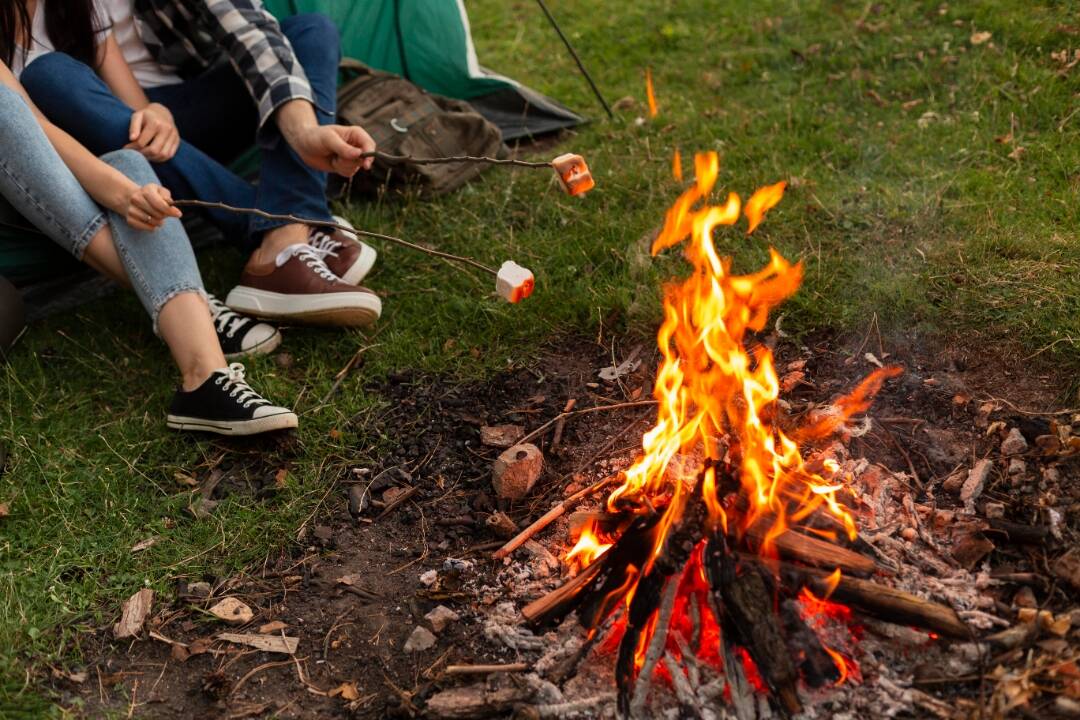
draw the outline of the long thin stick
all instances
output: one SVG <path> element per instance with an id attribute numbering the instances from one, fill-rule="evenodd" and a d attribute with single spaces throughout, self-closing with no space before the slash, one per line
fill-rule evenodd
<path id="1" fill-rule="evenodd" d="M 208 209 L 216 209 L 241 214 L 253 215 L 270 220 L 336 229 L 344 232 L 378 239 L 393 243 L 433 256 L 469 265 L 478 269 L 497 276 L 497 271 L 472 259 L 424 247 L 393 236 L 353 228 L 333 222 L 298 217 L 294 215 L 274 214 L 252 208 L 241 208 L 228 205 L 224 203 L 187 199 L 185 200 L 173 200 L 172 205 L 179 207 L 196 207 Z"/>
<path id="2" fill-rule="evenodd" d="M 518 441 L 519 444 L 528 442 L 538 437 L 555 425 L 561 420 L 574 416 L 596 412 L 647 406 L 656 405 L 658 401 L 652 400 L 645 401 L 636 401 L 609 405 L 599 406 L 568 412 L 561 413 L 554 418 L 528 434 Z"/>
<path id="3" fill-rule="evenodd" d="M 536 169 L 553 169 L 552 162 L 545 162 L 527 161 L 515 159 L 502 159 L 484 156 L 459 156 L 424 158 L 402 155 L 394 155 L 377 150 L 363 153 L 360 158 L 374 157 L 390 163 L 399 163 L 410 162 L 416 164 L 437 164 L 466 163 L 500 165 Z"/>
<path id="4" fill-rule="evenodd" d="M 575 493 L 554 507 L 501 547 L 492 555 L 493 559 L 500 559 L 510 554 L 540 531 L 546 527 L 585 497 L 597 491 L 617 478 L 619 476 L 611 476 L 595 483 Z"/>
<path id="5" fill-rule="evenodd" d="M 614 119 L 613 113 L 610 107 L 606 101 L 569 40 L 560 27 L 544 1 L 545 0 L 537 0 L 538 4 L 573 58 L 582 74 L 585 78 L 610 119 Z"/>

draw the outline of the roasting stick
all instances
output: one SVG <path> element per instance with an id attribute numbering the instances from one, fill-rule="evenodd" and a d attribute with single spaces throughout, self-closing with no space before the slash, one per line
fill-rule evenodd
<path id="1" fill-rule="evenodd" d="M 550 161 L 542 162 L 525 161 L 516 159 L 502 159 L 484 156 L 458 156 L 430 158 L 419 158 L 403 155 L 395 155 L 378 150 L 366 152 L 360 155 L 361 158 L 376 158 L 391 163 L 438 164 L 462 163 L 479 164 L 502 165 L 534 169 L 552 169 L 554 164 Z"/>
<path id="2" fill-rule="evenodd" d="M 330 221 L 308 219 L 289 214 L 275 214 L 252 208 L 239 208 L 224 203 L 187 199 L 185 200 L 173 200 L 172 205 L 179 207 L 195 207 L 221 210 L 234 213 L 252 215 L 271 220 L 335 229 L 343 232 L 382 240 L 393 243 L 433 256 L 468 265 L 498 277 L 498 271 L 470 258 L 456 255 L 424 247 L 396 237 L 353 228 Z"/>

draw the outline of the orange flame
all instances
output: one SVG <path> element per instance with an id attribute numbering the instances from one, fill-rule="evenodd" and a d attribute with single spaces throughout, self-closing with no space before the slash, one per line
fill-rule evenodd
<path id="1" fill-rule="evenodd" d="M 781 181 L 773 185 L 763 187 L 757 190 L 746 203 L 745 215 L 749 223 L 747 235 L 751 234 L 760 223 L 766 212 L 776 205 L 782 198 L 787 185 L 787 181 Z"/>
<path id="2" fill-rule="evenodd" d="M 658 108 L 655 96 L 651 70 L 651 68 L 646 68 L 646 92 L 650 118 L 655 118 L 658 114 Z"/>
<path id="3" fill-rule="evenodd" d="M 672 173 L 675 180 L 681 183 L 683 180 L 683 173 L 681 155 L 680 151 L 676 149 L 673 156 L 672 165 Z"/>
<path id="4" fill-rule="evenodd" d="M 822 461 L 820 471 L 805 464 L 798 442 L 839 432 L 853 415 L 865 411 L 884 380 L 901 372 L 898 367 L 883 368 L 865 379 L 847 396 L 837 400 L 805 427 L 788 434 L 777 423 L 780 386 L 771 349 L 751 344 L 748 334 L 765 329 L 770 311 L 798 290 L 803 274 L 802 263 L 792 264 L 771 248 L 769 263 L 755 273 L 733 275 L 731 258 L 720 256 L 712 237 L 721 227 L 735 225 L 745 215 L 751 232 L 782 198 L 786 183 L 780 182 L 757 190 L 744 207 L 738 194 L 730 192 L 716 205 L 710 200 L 719 175 L 719 159 L 715 151 L 694 156 L 695 179 L 668 211 L 663 228 L 652 245 L 653 255 L 681 243 L 693 270 L 685 280 L 664 287 L 664 318 L 657 335 L 661 359 L 652 393 L 658 404 L 656 423 L 642 438 L 642 453 L 607 498 L 607 510 L 616 513 L 626 509 L 660 514 L 652 536 L 653 552 L 641 567 L 634 567 L 618 592 L 629 602 L 640 578 L 646 576 L 695 493 L 700 491 L 711 528 L 739 540 L 754 526 L 763 530 L 758 551 L 765 556 L 776 556 L 775 538 L 816 514 L 829 519 L 852 539 L 858 535 L 854 515 L 841 503 L 846 479 L 839 463 Z M 610 543 L 592 525 L 584 530 L 567 559 L 584 566 L 608 549 Z M 799 599 L 832 616 L 847 609 L 807 593 Z M 829 649 L 843 681 L 859 669 L 837 651 Z M 654 617 L 636 648 L 641 654 L 653 632 Z M 841 578 L 838 570 L 825 581 L 828 598 Z M 676 151 L 672 172 L 679 178 L 682 158 Z M 647 72 L 650 107 L 655 110 L 650 73 Z M 819 533 L 835 539 L 835 531 L 815 529 Z M 691 592 L 689 581 L 684 581 L 683 594 Z M 695 572 L 699 576 L 703 571 L 698 558 Z"/>
<path id="5" fill-rule="evenodd" d="M 591 520 L 582 530 L 577 542 L 567 554 L 565 560 L 569 566 L 578 570 L 589 566 L 592 562 L 608 550 L 613 545 L 600 540 L 595 520 Z"/>

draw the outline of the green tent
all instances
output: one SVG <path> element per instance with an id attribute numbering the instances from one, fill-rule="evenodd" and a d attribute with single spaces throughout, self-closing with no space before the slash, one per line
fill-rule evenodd
<path id="1" fill-rule="evenodd" d="M 373 67 L 403 76 L 432 93 L 466 100 L 502 130 L 504 141 L 536 135 L 580 124 L 583 119 L 562 105 L 508 78 L 483 68 L 478 61 L 463 0 L 264 0 L 265 6 L 279 18 L 301 13 L 317 12 L 329 16 L 340 30 L 343 54 L 361 61 Z"/>
<path id="2" fill-rule="evenodd" d="M 264 5 L 280 19 L 298 13 L 317 12 L 329 15 L 341 32 L 343 54 L 380 69 L 403 75 L 430 92 L 466 100 L 501 129 L 505 140 L 537 135 L 580 124 L 583 119 L 560 104 L 504 76 L 490 72 L 478 64 L 463 0 L 265 0 Z M 0 273 L 19 284 L 66 273 L 80 266 L 49 239 L 33 230 L 0 196 Z"/>

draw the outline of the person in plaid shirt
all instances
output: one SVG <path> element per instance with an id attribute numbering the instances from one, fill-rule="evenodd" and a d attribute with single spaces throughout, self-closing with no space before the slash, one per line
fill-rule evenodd
<path id="1" fill-rule="evenodd" d="M 317 220 L 333 220 L 326 196 L 327 172 L 348 176 L 370 168 L 372 160 L 361 155 L 376 148 L 373 139 L 360 127 L 335 125 L 337 68 L 340 58 L 338 32 L 328 18 L 317 14 L 297 15 L 279 23 L 258 0 L 95 0 L 96 15 L 108 22 L 107 40 L 99 45 L 99 62 L 95 68 L 58 51 L 37 57 L 23 70 L 22 83 L 48 117 L 98 154 L 126 147 L 142 151 L 176 199 L 191 198 Z M 232 239 L 252 251 L 239 282 L 225 301 L 232 308 L 258 316 L 323 324 L 362 325 L 375 321 L 381 312 L 380 298 L 359 284 L 375 262 L 375 251 L 345 232 L 331 233 L 304 225 L 210 210 L 209 217 Z M 260 150 L 261 168 L 257 187 L 238 177 L 225 167 L 255 142 Z M 101 34 L 101 28 L 87 27 L 84 32 Z"/>

